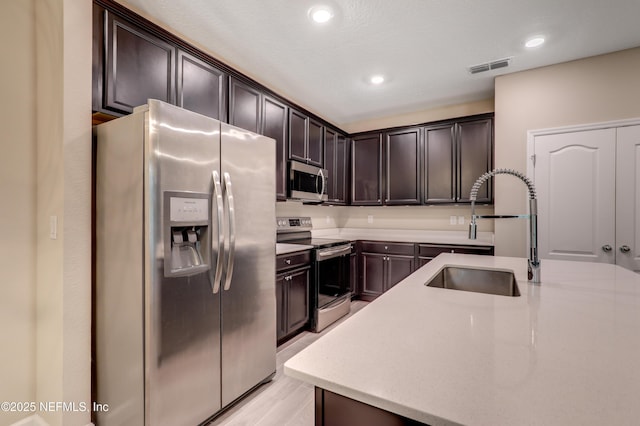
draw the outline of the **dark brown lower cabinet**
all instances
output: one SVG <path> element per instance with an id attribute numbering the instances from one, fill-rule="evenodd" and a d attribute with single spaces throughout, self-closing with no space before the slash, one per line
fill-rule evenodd
<path id="1" fill-rule="evenodd" d="M 408 426 L 425 425 L 425 424 L 399 415 L 343 396 L 326 390 L 321 388 L 315 387 L 315 426 L 322 426 Z"/>
<path id="2" fill-rule="evenodd" d="M 456 245 L 423 244 L 418 244 L 417 257 L 417 269 L 430 261 L 438 255 L 442 253 L 474 254 L 479 255 L 485 255 L 494 256 L 494 246 L 478 246 Z"/>
<path id="3" fill-rule="evenodd" d="M 361 258 L 360 267 L 361 275 L 360 298 L 364 300 L 372 300 L 379 296 L 412 273 L 415 269 L 415 244 L 411 243 L 389 243 L 365 241 L 361 243 Z"/>
<path id="4" fill-rule="evenodd" d="M 276 275 L 277 324 L 277 340 L 280 341 L 289 336 L 302 329 L 308 324 L 310 308 L 309 306 L 310 296 L 309 292 L 310 278 L 310 266 L 304 267 Z"/>

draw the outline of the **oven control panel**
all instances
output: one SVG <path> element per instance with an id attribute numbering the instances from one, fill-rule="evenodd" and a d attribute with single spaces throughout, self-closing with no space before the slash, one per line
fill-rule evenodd
<path id="1" fill-rule="evenodd" d="M 312 227 L 311 217 L 276 217 L 277 232 L 289 232 L 310 231 Z"/>

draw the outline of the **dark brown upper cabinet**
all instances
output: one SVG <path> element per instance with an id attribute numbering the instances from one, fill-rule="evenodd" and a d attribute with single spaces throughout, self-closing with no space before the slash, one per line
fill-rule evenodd
<path id="1" fill-rule="evenodd" d="M 478 177 L 493 169 L 493 121 L 490 117 L 480 119 L 460 120 L 439 125 L 424 127 L 424 203 L 462 203 L 469 202 L 470 189 Z M 492 203 L 492 182 L 490 180 L 481 187 L 476 201 L 483 203 Z"/>
<path id="2" fill-rule="evenodd" d="M 327 191 L 328 199 L 327 204 L 345 205 L 347 201 L 346 197 L 347 191 L 347 176 L 348 146 L 346 136 L 338 133 L 330 128 L 325 128 L 325 135 L 324 166 L 328 173 L 328 187 Z"/>
<path id="3" fill-rule="evenodd" d="M 290 107 L 289 116 L 289 159 L 303 162 L 321 167 L 323 166 L 324 144 L 324 126 L 317 121 L 310 118 L 305 114 Z"/>
<path id="4" fill-rule="evenodd" d="M 308 163 L 323 167 L 323 162 L 325 133 L 325 127 L 320 123 L 310 117 L 308 127 L 308 138 L 307 151 Z"/>
<path id="5" fill-rule="evenodd" d="M 261 132 L 262 106 L 262 92 L 246 83 L 234 77 L 230 77 L 229 82 L 229 124 L 257 133 Z"/>
<path id="6" fill-rule="evenodd" d="M 383 164 L 382 162 L 383 152 L 382 133 L 373 133 L 356 136 L 352 139 L 351 146 L 351 205 L 382 205 L 382 190 L 383 186 L 382 177 Z"/>
<path id="7" fill-rule="evenodd" d="M 177 84 L 176 83 L 177 93 L 176 104 L 184 108 L 226 122 L 226 74 L 208 63 L 199 59 L 194 56 L 182 51 L 178 51 Z"/>
<path id="8" fill-rule="evenodd" d="M 276 200 L 286 200 L 287 192 L 287 183 L 286 176 L 287 166 L 286 162 L 287 158 L 286 150 L 287 130 L 288 107 L 284 104 L 269 96 L 264 95 L 263 100 L 262 134 L 269 137 L 273 138 L 276 142 Z"/>
<path id="9" fill-rule="evenodd" d="M 175 104 L 175 69 L 177 48 L 173 45 L 138 27 L 127 20 L 105 10 L 105 36 L 104 89 L 100 109 L 120 113 L 131 113 L 133 108 L 147 103 L 148 99 L 156 99 Z"/>
<path id="10" fill-rule="evenodd" d="M 483 174 L 493 169 L 493 119 L 483 119 L 472 121 L 465 121 L 457 123 L 457 133 L 456 137 L 457 147 L 458 168 L 457 179 L 457 202 L 469 202 L 471 189 L 475 181 Z M 477 198 L 477 202 L 486 203 L 492 203 L 492 178 L 481 186 Z"/>
<path id="11" fill-rule="evenodd" d="M 451 203 L 456 201 L 456 158 L 455 135 L 455 124 L 444 124 L 424 128 L 424 203 Z"/>
<path id="12" fill-rule="evenodd" d="M 421 158 L 420 153 L 421 129 L 417 127 L 385 133 L 384 154 L 384 165 L 385 189 L 384 204 L 391 205 L 421 204 L 420 178 L 421 174 Z"/>

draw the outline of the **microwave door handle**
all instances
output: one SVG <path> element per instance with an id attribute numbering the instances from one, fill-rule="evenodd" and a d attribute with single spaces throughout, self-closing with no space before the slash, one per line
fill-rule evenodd
<path id="1" fill-rule="evenodd" d="M 322 199 L 322 197 L 325 192 L 325 177 L 322 169 L 320 169 L 318 173 L 321 179 L 321 184 L 322 182 L 321 189 L 319 194 L 319 198 Z"/>
<path id="2" fill-rule="evenodd" d="M 211 256 L 213 259 L 213 254 L 217 249 L 216 264 L 214 271 L 212 259 L 211 260 L 212 266 L 210 269 L 210 277 L 213 295 L 219 292 L 222 277 L 223 257 L 224 244 L 223 223 L 224 212 L 223 211 L 223 203 L 221 186 L 218 172 L 214 170 L 212 173 L 213 187 L 211 212 L 212 216 L 211 220 L 213 226 L 213 217 L 217 216 L 217 247 L 215 245 L 213 237 L 213 229 L 210 229 L 211 252 Z"/>
<path id="3" fill-rule="evenodd" d="M 229 231 L 229 246 L 227 262 L 225 272 L 226 272 L 225 277 L 224 289 L 225 291 L 230 289 L 233 274 L 235 255 L 235 247 L 236 229 L 235 212 L 234 199 L 230 174 L 225 172 L 224 175 L 225 194 L 226 202 Z"/>

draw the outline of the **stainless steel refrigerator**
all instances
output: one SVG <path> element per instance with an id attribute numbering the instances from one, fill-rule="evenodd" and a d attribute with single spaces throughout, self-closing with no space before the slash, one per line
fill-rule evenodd
<path id="1" fill-rule="evenodd" d="M 198 425 L 261 383 L 270 380 L 276 370 L 275 243 L 275 141 L 159 101 L 149 100 L 149 104 L 136 109 L 131 115 L 97 126 L 96 181 L 96 282 L 95 305 L 96 366 L 96 402 L 109 406 L 95 414 L 99 425 Z"/>

